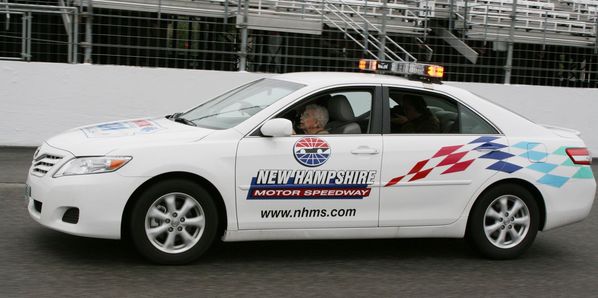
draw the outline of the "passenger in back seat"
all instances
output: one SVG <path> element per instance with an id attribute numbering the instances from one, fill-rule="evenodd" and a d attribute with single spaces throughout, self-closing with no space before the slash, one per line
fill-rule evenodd
<path id="1" fill-rule="evenodd" d="M 440 124 L 438 118 L 431 113 L 431 111 L 427 108 L 425 100 L 420 95 L 407 94 L 402 98 L 401 108 L 403 109 L 404 115 L 394 112 L 391 116 L 392 132 L 397 133 L 440 133 Z"/>

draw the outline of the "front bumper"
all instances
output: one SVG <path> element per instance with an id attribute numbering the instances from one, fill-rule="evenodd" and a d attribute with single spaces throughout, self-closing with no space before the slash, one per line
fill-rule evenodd
<path id="1" fill-rule="evenodd" d="M 114 239 L 121 239 L 121 222 L 125 206 L 132 193 L 147 179 L 142 177 L 124 177 L 115 172 L 111 173 L 71 176 L 52 178 L 53 173 L 73 155 L 69 155 L 59 164 L 55 165 L 50 172 L 43 176 L 36 175 L 30 170 L 27 180 L 29 191 L 27 192 L 28 210 L 31 217 L 41 224 L 52 229 L 75 235 L 99 238 Z M 74 224 L 71 215 L 71 220 L 62 218 L 70 208 L 78 208 L 78 221 Z"/>

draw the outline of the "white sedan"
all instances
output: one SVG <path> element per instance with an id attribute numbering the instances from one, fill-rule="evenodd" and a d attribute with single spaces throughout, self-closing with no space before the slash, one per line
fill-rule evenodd
<path id="1" fill-rule="evenodd" d="M 32 218 L 47 227 L 74 235 L 112 239 L 130 238 L 142 256 L 163 265 L 188 263 L 201 256 L 217 238 L 228 241 L 434 237 L 467 237 L 483 256 L 498 259 L 514 258 L 522 254 L 532 243 L 537 233 L 583 220 L 592 208 L 596 185 L 590 165 L 591 157 L 578 133 L 569 129 L 541 126 L 462 89 L 392 76 L 352 73 L 292 73 L 258 80 L 239 87 L 186 112 L 159 118 L 129 120 L 99 124 L 69 130 L 44 142 L 35 154 L 27 181 L 28 210 Z"/>

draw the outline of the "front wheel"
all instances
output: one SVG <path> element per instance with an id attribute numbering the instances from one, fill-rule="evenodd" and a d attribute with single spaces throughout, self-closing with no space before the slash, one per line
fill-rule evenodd
<path id="1" fill-rule="evenodd" d="M 151 186 L 141 194 L 134 207 L 130 223 L 131 238 L 136 248 L 143 256 L 152 261 L 161 264 L 185 264 L 198 258 L 210 247 L 217 233 L 217 211 L 212 196 L 204 189 L 191 181 L 174 179 L 159 182 Z"/>
<path id="2" fill-rule="evenodd" d="M 486 257 L 494 259 L 511 259 L 520 256 L 533 242 L 537 233 L 539 224 L 539 213 L 537 203 L 531 193 L 522 186 L 514 184 L 504 184 L 495 187 L 482 194 L 472 209 L 468 225 L 470 241 L 477 250 Z"/>

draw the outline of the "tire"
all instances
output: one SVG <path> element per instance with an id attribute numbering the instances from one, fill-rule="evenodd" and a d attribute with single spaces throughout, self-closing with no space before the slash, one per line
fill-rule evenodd
<path id="1" fill-rule="evenodd" d="M 526 251 L 533 242 L 537 234 L 539 223 L 539 212 L 538 205 L 532 194 L 525 188 L 516 184 L 502 184 L 485 191 L 478 199 L 471 211 L 468 224 L 468 238 L 475 249 L 487 258 L 503 260 L 517 258 Z"/>
<path id="2" fill-rule="evenodd" d="M 147 189 L 140 195 L 133 208 L 129 227 L 131 240 L 138 252 L 150 261 L 160 264 L 179 265 L 188 263 L 197 259 L 206 252 L 213 242 L 216 236 L 218 228 L 218 213 L 212 196 L 202 187 L 190 181 L 181 179 L 171 179 L 158 182 Z"/>

